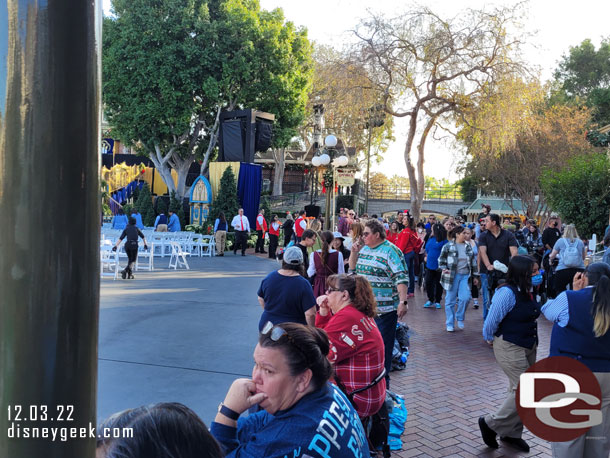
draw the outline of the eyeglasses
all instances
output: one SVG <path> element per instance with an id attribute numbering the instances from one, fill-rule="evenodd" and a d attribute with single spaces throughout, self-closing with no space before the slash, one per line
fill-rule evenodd
<path id="1" fill-rule="evenodd" d="M 309 364 L 310 365 L 308 356 L 290 335 L 286 330 L 279 326 L 275 326 L 271 321 L 268 321 L 262 329 L 261 334 L 265 336 L 268 335 L 272 341 L 277 342 L 284 336 L 286 336 L 291 345 L 299 351 L 305 359 L 309 368 Z"/>
<path id="2" fill-rule="evenodd" d="M 331 287 L 327 287 L 326 292 L 328 294 L 332 292 L 338 291 L 342 291 L 338 288 Z"/>
<path id="3" fill-rule="evenodd" d="M 373 233 L 371 232 L 364 232 L 362 233 L 363 237 L 367 237 Z"/>
<path id="4" fill-rule="evenodd" d="M 350 213 L 347 215 L 351 216 L 355 216 L 355 213 Z"/>

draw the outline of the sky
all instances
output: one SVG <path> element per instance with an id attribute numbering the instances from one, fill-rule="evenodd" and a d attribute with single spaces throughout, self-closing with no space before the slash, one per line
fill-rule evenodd
<path id="1" fill-rule="evenodd" d="M 564 0 L 530 0 L 523 22 L 523 30 L 535 34 L 528 42 L 523 54 L 526 61 L 539 67 L 542 80 L 549 80 L 562 55 L 568 52 L 570 46 L 576 46 L 588 37 L 597 47 L 602 38 L 610 36 L 610 27 L 608 23 L 610 15 L 610 2 L 602 0 L 580 0 L 576 2 Z M 369 10 L 389 16 L 397 15 L 415 4 L 397 0 L 310 0 L 259 0 L 262 8 L 269 10 L 279 7 L 283 9 L 286 19 L 307 28 L 309 38 L 315 42 L 340 48 L 354 39 L 349 31 L 357 25 L 360 19 L 367 16 Z M 451 142 L 429 140 L 426 145 L 425 175 L 437 178 L 446 178 L 453 182 L 459 178 L 455 171 L 455 167 L 462 154 Z M 395 120 L 395 141 L 385 154 L 383 163 L 372 165 L 372 170 L 382 172 L 389 176 L 396 174 L 406 176 L 406 167 L 404 159 L 404 146 L 406 135 L 406 118 Z M 494 4 L 479 0 L 422 0 L 417 3 L 426 6 L 442 17 L 452 17 L 467 8 L 488 8 Z M 513 5 L 519 2 L 513 0 L 507 0 L 494 5 Z M 109 12 L 109 0 L 104 0 L 104 12 Z"/>

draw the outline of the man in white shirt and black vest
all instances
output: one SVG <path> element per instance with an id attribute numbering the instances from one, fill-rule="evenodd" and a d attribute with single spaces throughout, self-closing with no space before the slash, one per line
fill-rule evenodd
<path id="1" fill-rule="evenodd" d="M 245 256 L 245 252 L 247 248 L 247 243 L 248 237 L 250 230 L 249 220 L 244 214 L 243 208 L 240 208 L 238 212 L 239 214 L 234 217 L 231 224 L 235 231 L 235 244 L 233 248 L 234 254 L 235 256 L 237 254 L 237 250 L 241 245 L 242 256 Z"/>

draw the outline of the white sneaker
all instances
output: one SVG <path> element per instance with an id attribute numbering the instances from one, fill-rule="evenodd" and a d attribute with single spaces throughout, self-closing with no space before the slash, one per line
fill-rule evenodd
<path id="1" fill-rule="evenodd" d="M 462 331 L 465 327 L 464 323 L 463 321 L 459 321 L 457 322 L 458 328 L 460 328 Z"/>
<path id="2" fill-rule="evenodd" d="M 453 332 L 455 331 L 453 326 L 447 326 L 446 330 L 448 331 L 446 332 Z"/>

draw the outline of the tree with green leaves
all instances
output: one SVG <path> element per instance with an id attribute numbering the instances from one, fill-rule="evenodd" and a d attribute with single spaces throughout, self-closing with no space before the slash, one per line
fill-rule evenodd
<path id="1" fill-rule="evenodd" d="M 468 162 L 463 169 L 467 177 L 476 182 L 485 192 L 502 196 L 515 215 L 522 213 L 522 208 L 528 217 L 541 217 L 545 219 L 551 212 L 541 187 L 540 176 L 543 168 L 558 169 L 571 158 L 589 151 L 591 147 L 584 137 L 590 120 L 589 109 L 549 102 L 547 89 L 536 80 L 528 81 L 516 78 L 498 81 L 491 96 L 465 110 L 459 126 L 459 139 L 467 148 Z"/>
<path id="2" fill-rule="evenodd" d="M 610 124 L 610 37 L 602 40 L 598 49 L 588 38 L 577 46 L 570 47 L 569 52 L 563 56 L 554 75 L 559 85 L 560 94 L 555 97 L 563 95 L 565 99 L 577 103 L 583 103 L 593 110 L 593 120 L 601 126 Z"/>
<path id="3" fill-rule="evenodd" d="M 229 222 L 237 214 L 240 207 L 237 190 L 236 178 L 231 166 L 229 166 L 224 171 L 220 181 L 219 191 L 213 198 L 212 206 L 209 213 L 208 220 L 213 223 L 221 212 L 224 212 L 226 218 Z M 228 230 L 232 230 L 231 225 Z"/>
<path id="4" fill-rule="evenodd" d="M 499 78 L 522 71 L 522 65 L 518 62 L 520 38 L 508 31 L 513 27 L 517 27 L 522 8 L 520 4 L 513 7 L 504 7 L 493 9 L 467 10 L 451 18 L 443 18 L 426 7 L 418 7 L 390 18 L 379 15 L 369 15 L 354 31 L 359 41 L 354 58 L 365 68 L 369 83 L 383 99 L 385 112 L 394 117 L 409 119 L 404 152 L 404 157 L 410 185 L 411 211 L 415 219 L 419 219 L 425 191 L 424 163 L 426 142 L 436 129 L 449 130 L 463 109 L 486 96 L 490 88 Z"/>
<path id="5" fill-rule="evenodd" d="M 153 226 L 155 219 L 155 214 L 152 201 L 152 195 L 149 187 L 147 183 L 144 183 L 141 189 L 138 194 L 138 197 L 135 204 L 135 209 L 142 215 L 143 223 L 145 226 L 149 227 Z"/>
<path id="6" fill-rule="evenodd" d="M 603 236 L 608 220 L 608 212 L 610 208 L 610 161 L 605 154 L 591 153 L 572 158 L 560 171 L 545 169 L 542 175 L 542 186 L 549 204 L 562 218 L 565 222 L 575 224 L 580 236 L 589 237 L 594 233 Z"/>
<path id="7" fill-rule="evenodd" d="M 202 160 L 201 173 L 205 171 L 217 145 L 220 112 L 246 107 L 271 111 L 277 108 L 279 130 L 298 126 L 304 101 L 302 93 L 307 89 L 308 43 L 305 30 L 298 30 L 290 23 L 285 23 L 282 10 L 262 11 L 257 0 L 162 0 L 155 2 L 144 0 L 112 0 L 112 16 L 104 18 L 103 33 L 103 96 L 107 116 L 121 140 L 150 158 L 170 191 L 174 191 L 179 199 L 185 195 L 187 174 L 193 160 Z M 171 169 L 178 173 L 177 186 L 171 178 Z M 290 106 L 280 112 L 281 104 Z"/>

